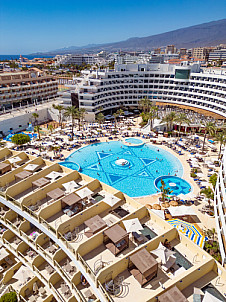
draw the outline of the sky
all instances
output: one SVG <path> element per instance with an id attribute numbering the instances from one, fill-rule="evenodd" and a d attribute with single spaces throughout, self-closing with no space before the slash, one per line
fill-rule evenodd
<path id="1" fill-rule="evenodd" d="M 220 0 L 128 0 L 72 0 L 45 0 L 34 1 L 18 0 L 1 0 L 0 9 L 0 54 L 27 54 L 35 52 L 43 52 L 71 46 L 81 46 L 89 44 L 95 44 L 122 41 L 132 37 L 143 37 L 203 23 L 226 18 L 226 0 Z"/>

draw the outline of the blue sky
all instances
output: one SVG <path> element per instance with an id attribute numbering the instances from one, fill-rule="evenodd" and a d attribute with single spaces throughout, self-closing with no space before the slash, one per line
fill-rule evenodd
<path id="1" fill-rule="evenodd" d="M 80 46 L 95 43 L 95 44 L 119 41 L 132 37 L 142 37 L 202 23 L 222 19 L 226 17 L 226 0 L 220 0 L 141 0 L 137 1 L 131 0 L 104 0 L 82 0 L 78 1 L 64 0 L 29 1 L 21 0 L 2 0 L 0 7 L 0 54 L 27 54 L 39 51 L 47 51 L 70 46 Z"/>

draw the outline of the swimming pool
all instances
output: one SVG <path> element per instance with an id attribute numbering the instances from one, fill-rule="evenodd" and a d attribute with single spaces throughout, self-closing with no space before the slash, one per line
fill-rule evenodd
<path id="1" fill-rule="evenodd" d="M 183 174 L 183 168 L 181 162 L 176 157 L 166 150 L 160 148 L 149 144 L 134 146 L 127 146 L 121 141 L 112 141 L 110 142 L 98 143 L 83 147 L 77 150 L 68 157 L 62 164 L 68 166 L 67 163 L 74 163 L 80 166 L 80 172 L 97 179 L 123 192 L 132 197 L 138 197 L 158 193 L 154 183 L 155 179 L 163 175 L 176 175 L 181 178 Z M 121 159 L 120 163 L 126 163 L 121 165 L 117 164 L 119 159 Z"/>
<path id="2" fill-rule="evenodd" d="M 161 184 L 161 180 L 163 180 L 166 186 L 167 189 L 168 187 L 171 191 L 170 195 L 188 194 L 191 190 L 191 186 L 188 182 L 181 178 L 176 176 L 162 176 L 155 179 L 155 185 L 160 191 Z"/>
<path id="3" fill-rule="evenodd" d="M 126 141 L 124 142 L 129 143 L 135 145 L 143 145 L 144 143 L 141 139 L 133 138 L 128 138 L 124 140 Z"/>

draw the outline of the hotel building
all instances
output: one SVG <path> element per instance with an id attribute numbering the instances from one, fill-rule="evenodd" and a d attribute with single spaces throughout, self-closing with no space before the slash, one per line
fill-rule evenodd
<path id="1" fill-rule="evenodd" d="M 204 292 L 208 291 L 225 302 L 226 284 L 226 271 L 215 259 L 153 211 L 148 209 L 123 193 L 93 178 L 55 163 L 24 153 L 5 148 L 0 150 L 0 245 L 0 296 L 8 291 L 16 291 L 21 301 L 26 302 L 34 301 L 41 302 L 80 302 L 97 301 L 106 302 L 132 301 L 149 302 L 165 302 L 169 296 L 172 302 L 176 294 L 178 300 L 191 302 L 201 298 L 195 287 Z M 166 241 L 173 249 L 174 270 L 168 270 L 170 263 L 164 261 L 151 253 Z M 144 234 L 132 235 L 126 232 L 124 222 L 137 217 L 145 230 Z M 69 191 L 69 181 L 75 185 Z"/>
<path id="2" fill-rule="evenodd" d="M 58 85 L 57 80 L 51 76 L 35 71 L 28 71 L 26 72 L 18 72 L 4 73 L 0 73 L 0 112 L 8 109 L 12 109 L 16 107 L 20 107 L 24 105 L 33 104 L 37 104 L 43 101 L 57 97 Z"/>
<path id="3" fill-rule="evenodd" d="M 167 105 L 180 106 L 184 108 L 207 112 L 213 116 L 224 119 L 226 118 L 226 104 L 225 100 L 226 92 L 226 72 L 222 69 L 217 70 L 211 69 L 200 69 L 200 65 L 196 64 L 185 66 L 180 66 L 165 64 L 133 64 L 129 65 L 116 65 L 115 70 L 95 71 L 84 71 L 83 76 L 77 86 L 76 92 L 78 96 L 80 108 L 85 108 L 88 114 L 86 116 L 88 120 L 93 121 L 97 112 L 101 111 L 110 112 L 120 107 L 125 107 L 131 109 L 138 107 L 140 100 L 146 97 L 153 101 L 158 105 Z"/>
<path id="4" fill-rule="evenodd" d="M 216 222 L 216 229 L 218 237 L 219 244 L 222 260 L 222 265 L 226 265 L 226 150 L 225 148 L 224 154 L 218 176 L 218 178 L 215 190 L 214 207 L 215 216 Z"/>

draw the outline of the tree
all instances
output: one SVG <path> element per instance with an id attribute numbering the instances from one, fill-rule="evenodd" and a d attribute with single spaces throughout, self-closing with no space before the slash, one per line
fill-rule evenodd
<path id="1" fill-rule="evenodd" d="M 217 179 L 217 175 L 215 172 L 214 174 L 210 176 L 209 181 L 212 185 L 215 190 Z"/>
<path id="2" fill-rule="evenodd" d="M 166 188 L 166 186 L 165 182 L 161 179 L 161 184 L 160 189 L 162 193 L 162 201 L 165 202 L 166 197 L 173 192 L 170 188 Z"/>
<path id="3" fill-rule="evenodd" d="M 215 124 L 212 122 L 206 121 L 208 122 L 204 122 L 203 124 L 205 128 L 205 131 L 203 143 L 202 151 L 204 151 L 205 143 L 207 134 L 212 135 L 216 134 L 215 133 L 216 127 L 215 129 Z"/>
<path id="4" fill-rule="evenodd" d="M 209 208 L 209 214 L 210 212 L 211 200 L 215 199 L 214 198 L 214 194 L 213 190 L 209 187 L 207 188 L 205 188 L 200 191 L 200 193 L 205 195 L 208 200 Z"/>
<path id="5" fill-rule="evenodd" d="M 96 120 L 99 124 L 99 125 L 104 121 L 105 117 L 103 113 L 98 113 L 96 116 L 95 120 L 96 118 Z"/>
<path id="6" fill-rule="evenodd" d="M 70 106 L 66 108 L 65 109 L 64 116 L 66 117 L 70 117 L 71 119 L 72 124 L 71 128 L 71 132 L 72 138 L 73 140 L 74 132 L 73 133 L 74 125 L 74 121 L 77 117 L 78 120 L 78 108 L 77 108 L 74 106 Z"/>
<path id="7" fill-rule="evenodd" d="M 151 106 L 150 110 L 148 114 L 148 117 L 150 121 L 150 127 L 152 131 L 153 128 L 154 121 L 157 117 L 158 119 L 158 107 L 156 106 Z"/>
<path id="8" fill-rule="evenodd" d="M 0 299 L 0 302 L 16 302 L 18 301 L 17 296 L 18 295 L 14 292 L 9 292 L 11 293 L 7 293 L 3 295 Z"/>
<path id="9" fill-rule="evenodd" d="M 58 115 L 59 123 L 62 130 L 62 124 L 63 112 L 65 108 L 63 107 L 65 106 L 58 104 L 60 105 L 57 105 L 53 104 L 52 107 L 56 110 L 58 111 Z"/>
<path id="10" fill-rule="evenodd" d="M 53 125 L 51 124 L 48 126 L 48 129 L 52 134 L 53 130 Z"/>
<path id="11" fill-rule="evenodd" d="M 148 112 L 149 111 L 152 104 L 152 102 L 146 97 L 144 98 L 139 101 L 139 105 L 141 109 L 145 112 Z"/>
<path id="12" fill-rule="evenodd" d="M 117 113 L 119 117 L 123 115 L 124 113 L 123 109 L 118 109 L 116 113 Z"/>
<path id="13" fill-rule="evenodd" d="M 216 133 L 215 138 L 216 141 L 219 142 L 220 146 L 218 157 L 219 160 L 220 158 L 222 148 L 223 147 L 221 146 L 226 144 L 226 130 L 219 132 Z"/>
<path id="14" fill-rule="evenodd" d="M 80 122 L 82 125 L 82 129 L 83 127 L 83 125 L 84 117 L 86 113 L 86 112 L 85 108 L 82 108 L 78 110 L 79 124 L 79 131 L 80 129 Z"/>
<path id="15" fill-rule="evenodd" d="M 113 114 L 115 124 L 115 128 L 117 128 L 117 121 L 118 113 L 117 112 Z"/>
<path id="16" fill-rule="evenodd" d="M 163 117 L 160 123 L 166 123 L 167 125 L 167 131 L 171 130 L 175 121 L 176 121 L 177 116 L 175 112 L 173 112 L 173 111 L 165 115 L 165 117 Z"/>
<path id="17" fill-rule="evenodd" d="M 30 137 L 28 135 L 24 134 L 15 134 L 11 139 L 13 143 L 15 143 L 17 145 L 23 145 L 30 142 Z"/>
<path id="18" fill-rule="evenodd" d="M 39 116 L 40 115 L 36 113 L 32 113 L 32 117 L 35 119 L 34 124 L 35 125 L 37 125 L 37 120 Z"/>
<path id="19" fill-rule="evenodd" d="M 40 134 L 40 130 L 42 130 L 42 128 L 38 125 L 34 127 L 34 132 L 37 132 L 38 134 L 39 140 L 41 140 Z"/>
<path id="20" fill-rule="evenodd" d="M 180 137 L 181 127 L 183 123 L 188 125 L 190 124 L 190 120 L 188 119 L 186 114 L 185 113 L 181 113 L 177 115 L 175 121 L 179 123 L 179 135 Z"/>

